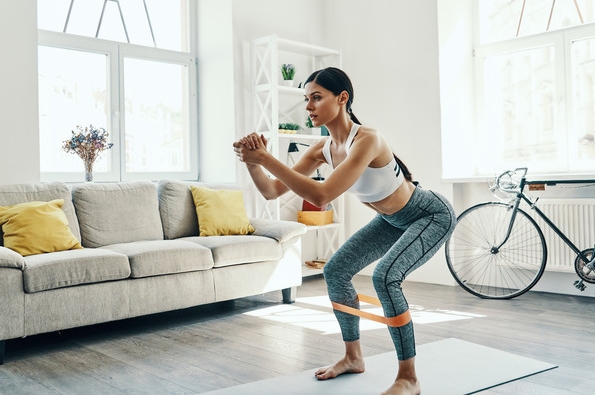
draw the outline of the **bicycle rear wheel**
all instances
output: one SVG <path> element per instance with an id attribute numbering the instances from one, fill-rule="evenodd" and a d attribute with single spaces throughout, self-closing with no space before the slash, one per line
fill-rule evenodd
<path id="1" fill-rule="evenodd" d="M 524 210 L 518 209 L 514 224 L 509 237 L 505 244 L 498 248 L 504 239 L 511 220 L 512 209 L 508 204 L 497 202 L 480 203 L 469 208 L 458 217 L 455 230 L 445 245 L 445 251 L 448 268 L 459 285 L 468 292 L 479 297 L 491 299 L 509 299 L 523 294 L 533 287 L 541 277 L 544 271 L 547 259 L 547 250 L 543 233 L 535 221 Z"/>

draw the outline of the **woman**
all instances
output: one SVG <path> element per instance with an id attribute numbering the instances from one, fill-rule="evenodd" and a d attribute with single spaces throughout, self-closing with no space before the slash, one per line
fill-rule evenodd
<path id="1" fill-rule="evenodd" d="M 314 126 L 326 125 L 330 136 L 313 144 L 291 169 L 268 153 L 264 137 L 253 133 L 234 143 L 235 154 L 244 162 L 257 188 L 266 199 L 274 199 L 290 190 L 316 206 L 324 206 L 346 191 L 353 192 L 361 202 L 378 213 L 373 220 L 348 239 L 329 260 L 323 269 L 331 302 L 359 309 L 357 293 L 351 282 L 353 276 L 371 263 L 378 260 L 373 276 L 373 283 L 387 318 L 405 318 L 405 322 L 388 328 L 396 349 L 399 368 L 396 380 L 382 395 L 420 394 L 420 386 L 415 369 L 415 346 L 413 325 L 408 316 L 408 306 L 401 289 L 401 283 L 407 275 L 427 261 L 449 237 L 455 225 L 455 216 L 450 204 L 440 195 L 416 186 L 408 169 L 394 154 L 382 136 L 374 129 L 361 125 L 352 110 L 353 88 L 349 78 L 341 69 L 326 68 L 313 73 L 305 82 L 305 95 L 306 109 Z M 360 344 L 359 317 L 335 310 L 345 344 L 345 356 L 335 364 L 318 369 L 314 375 L 321 380 L 330 379 L 344 373 L 359 373 L 365 370 Z M 324 163 L 328 163 L 333 170 L 323 183 L 312 179 L 310 175 Z M 269 178 L 263 170 L 264 166 L 276 179 Z"/>

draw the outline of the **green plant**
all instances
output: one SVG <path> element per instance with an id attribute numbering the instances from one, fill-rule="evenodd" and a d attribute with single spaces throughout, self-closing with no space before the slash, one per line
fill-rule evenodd
<path id="1" fill-rule="evenodd" d="M 310 117 L 308 116 L 306 120 L 305 125 L 308 128 L 312 128 L 314 127 L 312 121 Z"/>
<path id="2" fill-rule="evenodd" d="M 293 80 L 295 73 L 295 68 L 293 64 L 282 64 L 281 69 L 282 75 L 284 80 Z"/>
<path id="3" fill-rule="evenodd" d="M 296 130 L 300 129 L 300 126 L 294 123 L 279 123 L 278 128 L 284 130 Z"/>

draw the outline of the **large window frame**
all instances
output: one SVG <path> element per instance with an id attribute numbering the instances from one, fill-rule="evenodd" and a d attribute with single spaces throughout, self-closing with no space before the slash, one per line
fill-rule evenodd
<path id="1" fill-rule="evenodd" d="M 566 135 L 565 147 L 559 147 L 567 152 L 565 157 L 558 158 L 559 162 L 564 162 L 564 166 L 556 170 L 529 166 L 533 174 L 539 173 L 546 175 L 562 175 L 568 177 L 584 177 L 589 170 L 580 170 L 576 162 L 572 164 L 572 150 L 567 147 L 573 144 L 574 107 L 572 65 L 571 46 L 574 41 L 582 39 L 595 38 L 595 24 L 593 23 L 511 39 L 494 43 L 484 44 L 479 44 L 479 17 L 476 17 L 474 26 L 474 57 L 475 117 L 476 128 L 475 141 L 472 146 L 481 148 L 469 155 L 475 155 L 472 160 L 474 164 L 473 176 L 491 176 L 495 171 L 503 169 L 497 161 L 491 164 L 493 168 L 489 169 L 480 165 L 480 161 L 485 161 L 486 150 L 490 149 L 486 142 L 489 137 L 482 135 L 489 129 L 486 100 L 487 94 L 484 82 L 486 58 L 542 47 L 550 46 L 554 49 L 555 87 L 555 100 L 554 104 L 555 120 L 554 132 Z M 508 166 L 524 165 L 520 163 L 504 163 L 504 167 Z M 595 168 L 595 159 L 592 164 L 591 173 Z M 479 12 L 476 5 L 475 14 L 477 16 Z"/>
<path id="2" fill-rule="evenodd" d="M 94 181 L 110 181 L 157 180 L 167 178 L 186 180 L 197 180 L 199 176 L 199 152 L 197 86 L 198 88 L 197 42 L 196 33 L 190 33 L 190 52 L 181 52 L 95 38 L 44 30 L 39 29 L 38 34 L 38 45 L 106 55 L 107 59 L 107 123 L 106 128 L 110 134 L 110 139 L 114 144 L 113 148 L 102 153 L 102 157 L 108 158 L 108 171 L 99 171 L 94 173 Z M 130 172 L 126 170 L 126 158 L 125 145 L 126 135 L 125 114 L 124 69 L 125 59 L 139 59 L 182 66 L 187 69 L 188 83 L 187 91 L 188 111 L 186 122 L 189 128 L 188 150 L 189 158 L 188 172 Z M 41 181 L 81 182 L 83 172 L 82 160 L 80 172 L 53 172 L 40 172 Z M 196 7 L 191 1 L 189 18 L 190 32 L 196 32 Z M 64 140 L 69 137 L 68 130 L 64 130 Z M 56 142 L 58 149 L 60 142 Z"/>

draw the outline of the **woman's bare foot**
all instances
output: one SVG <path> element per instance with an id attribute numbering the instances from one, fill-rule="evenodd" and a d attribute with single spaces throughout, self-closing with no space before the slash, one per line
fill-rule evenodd
<path id="1" fill-rule="evenodd" d="M 315 377 L 320 380 L 332 379 L 342 374 L 349 373 L 363 373 L 365 369 L 364 359 L 359 359 L 353 360 L 346 356 L 343 358 L 333 365 L 332 365 L 318 369 L 315 373 Z"/>
<path id="2" fill-rule="evenodd" d="M 361 349 L 359 340 L 351 342 L 345 342 L 345 356 L 335 364 L 318 369 L 315 373 L 315 377 L 320 380 L 331 379 L 345 373 L 363 373 L 365 370 L 365 365 Z"/>
<path id="3" fill-rule="evenodd" d="M 382 393 L 381 395 L 419 395 L 421 392 L 419 381 L 416 380 L 412 381 L 405 379 L 401 379 L 397 378 L 391 387 Z"/>
<path id="4" fill-rule="evenodd" d="M 421 392 L 420 385 L 415 370 L 415 358 L 411 358 L 403 361 L 399 361 L 399 370 L 395 381 L 392 386 L 380 395 L 419 395 Z"/>

